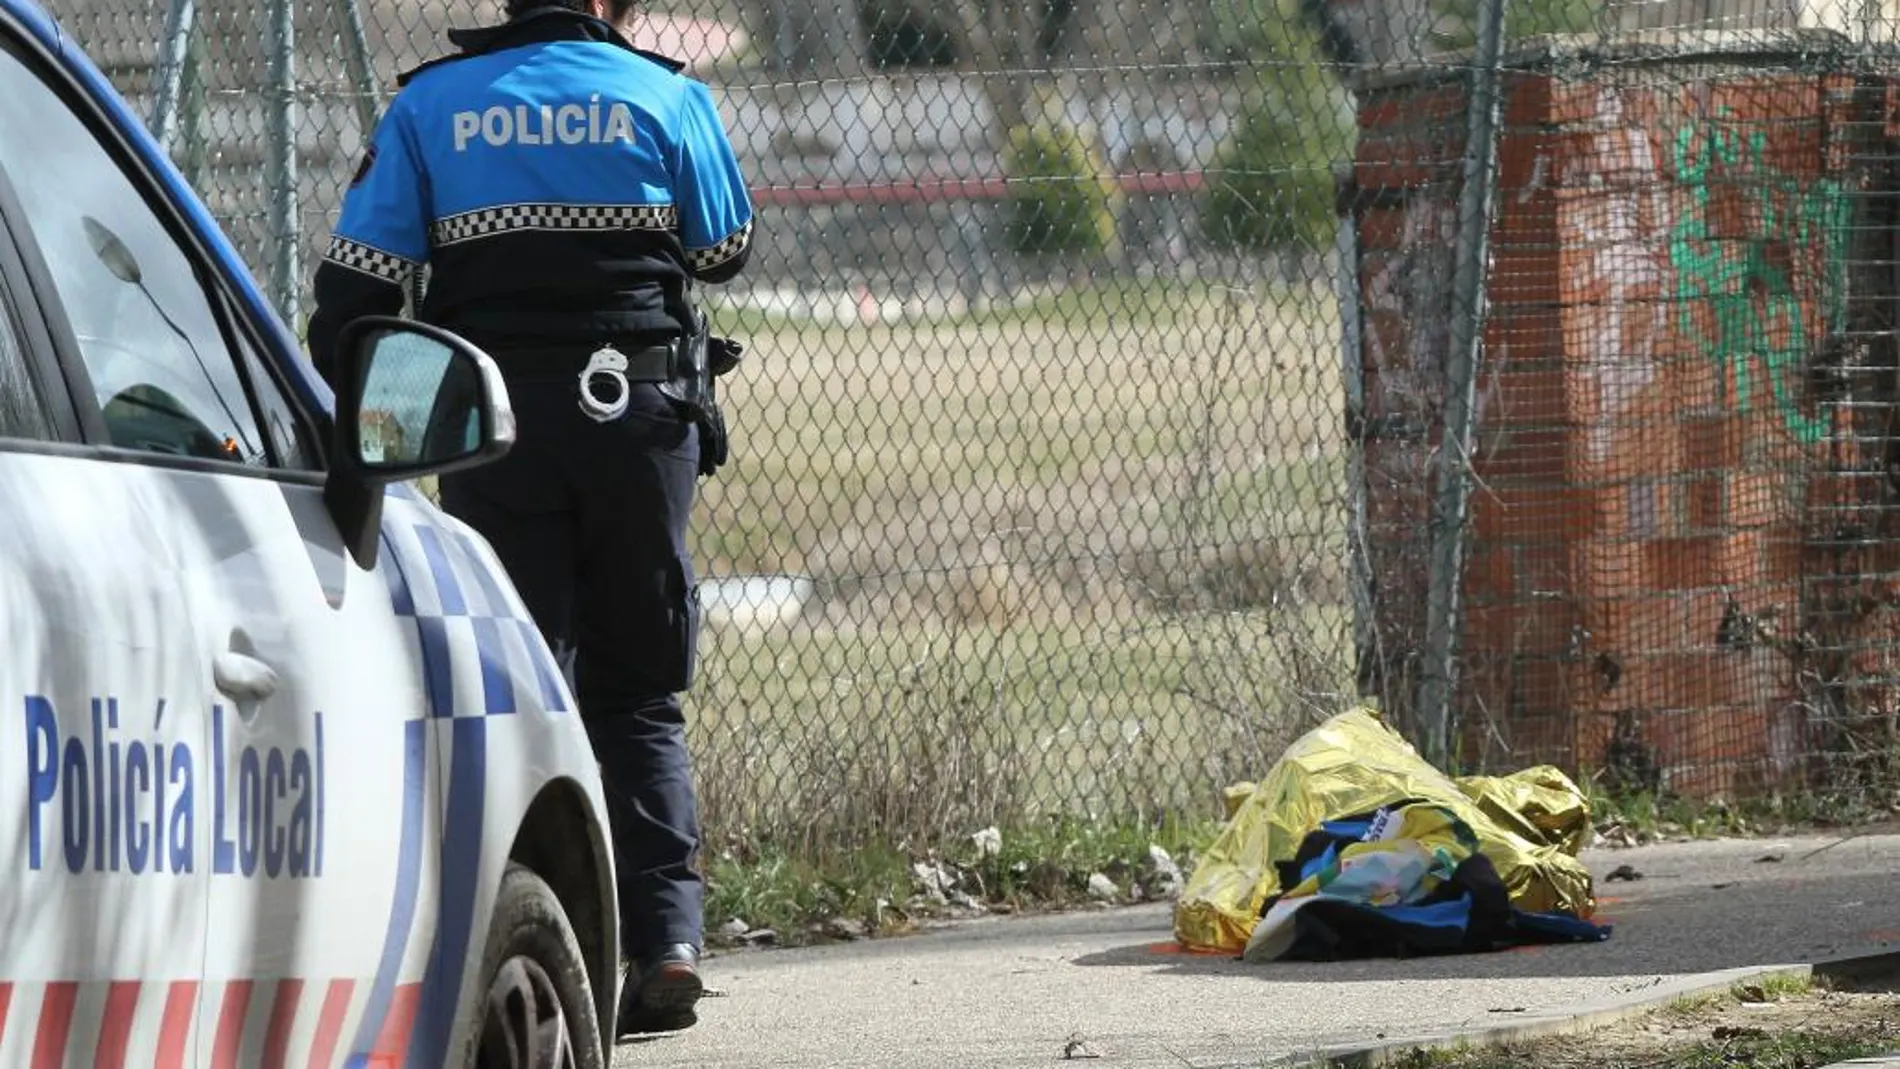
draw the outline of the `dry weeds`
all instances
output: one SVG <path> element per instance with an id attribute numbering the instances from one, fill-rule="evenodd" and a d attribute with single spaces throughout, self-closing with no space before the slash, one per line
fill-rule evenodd
<path id="1" fill-rule="evenodd" d="M 1638 1018 L 1578 1036 L 1557 1037 L 1491 1050 L 1436 1054 L 1415 1059 L 1411 1064 L 1442 1069 L 1707 1069 L 1718 1066 L 1763 1069 L 1815 1069 L 1864 1051 L 1900 1050 L 1900 997 L 1892 989 L 1777 991 L 1772 985 L 1765 991 L 1758 986 L 1741 998 L 1721 997 L 1683 1002 Z"/>
<path id="2" fill-rule="evenodd" d="M 1337 334 L 1325 294 L 1110 286 L 1067 294 L 1061 307 L 992 318 L 857 326 L 741 320 L 749 361 L 726 389 L 736 461 L 706 484 L 693 535 L 702 573 L 795 572 L 815 579 L 815 600 L 791 626 L 765 634 L 709 631 L 693 706 L 709 825 L 775 829 L 819 842 L 951 836 L 1055 809 L 1117 815 L 1216 805 L 1221 784 L 1258 773 L 1293 733 L 1334 708 L 1350 682 Z"/>

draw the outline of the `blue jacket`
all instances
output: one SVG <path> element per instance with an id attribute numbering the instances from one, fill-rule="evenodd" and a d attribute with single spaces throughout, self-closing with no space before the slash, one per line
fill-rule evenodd
<path id="1" fill-rule="evenodd" d="M 681 332 L 677 302 L 683 281 L 723 282 L 737 274 L 748 258 L 753 232 L 753 210 L 731 145 L 706 85 L 681 75 L 682 64 L 636 49 L 600 19 L 558 8 L 540 8 L 497 27 L 449 32 L 460 51 L 405 74 L 358 167 L 314 282 L 316 304 L 306 339 L 318 369 L 329 375 L 337 331 L 357 315 L 398 313 L 411 273 L 428 264 L 428 287 L 419 317 L 491 346 L 657 340 Z"/>

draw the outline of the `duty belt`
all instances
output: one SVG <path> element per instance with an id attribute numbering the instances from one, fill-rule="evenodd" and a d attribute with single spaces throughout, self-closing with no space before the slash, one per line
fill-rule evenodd
<path id="1" fill-rule="evenodd" d="M 571 381 L 593 362 L 596 353 L 609 348 L 627 357 L 627 369 L 623 372 L 630 382 L 659 382 L 669 377 L 675 357 L 672 344 L 649 344 L 633 347 L 617 342 L 582 342 L 547 344 L 486 344 L 476 341 L 496 362 L 507 380 L 526 382 Z"/>
<path id="2" fill-rule="evenodd" d="M 629 407 L 631 383 L 664 384 L 673 378 L 677 359 L 676 344 L 649 345 L 625 350 L 610 342 L 581 345 L 542 345 L 489 350 L 506 378 L 526 382 L 573 381 L 577 386 L 579 407 L 590 418 L 603 422 L 618 418 Z"/>

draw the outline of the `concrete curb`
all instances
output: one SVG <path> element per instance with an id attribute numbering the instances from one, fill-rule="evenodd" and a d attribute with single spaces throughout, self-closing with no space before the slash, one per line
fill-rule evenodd
<path id="1" fill-rule="evenodd" d="M 1548 1037 L 1583 1033 L 1641 1015 L 1676 1000 L 1725 992 L 1735 985 L 1775 978 L 1811 978 L 1854 981 L 1900 975 L 1900 950 L 1834 958 L 1812 963 L 1751 967 L 1704 973 L 1656 983 L 1628 993 L 1574 1007 L 1546 1011 L 1515 1020 L 1511 1024 L 1477 1029 L 1445 1029 L 1388 1039 L 1374 1045 L 1352 1044 L 1326 1048 L 1263 1063 L 1263 1069 L 1373 1069 L 1393 1065 L 1412 1052 L 1472 1047 L 1482 1048 Z M 1900 1069 L 1900 1062 L 1876 1060 L 1870 1063 L 1847 1063 L 1859 1069 L 1869 1064 L 1886 1069 Z"/>

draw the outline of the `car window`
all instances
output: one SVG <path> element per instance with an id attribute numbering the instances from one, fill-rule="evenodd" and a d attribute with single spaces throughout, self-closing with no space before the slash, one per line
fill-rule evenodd
<path id="1" fill-rule="evenodd" d="M 13 294 L 5 279 L 0 277 L 0 438 L 46 439 L 52 437 L 50 422 L 27 365 L 27 355 L 21 343 L 16 319 L 17 305 Z"/>
<path id="2" fill-rule="evenodd" d="M 278 467 L 297 470 L 319 470 L 322 464 L 318 453 L 309 440 L 307 426 L 265 365 L 258 351 L 239 333 L 236 337 L 247 379 L 251 383 L 258 411 L 262 413 L 266 433 Z"/>
<path id="3" fill-rule="evenodd" d="M 15 54 L 0 50 L 0 155 L 24 209 L 25 223 L 41 251 L 102 408 L 112 444 L 138 450 L 262 465 L 270 462 L 236 362 L 193 262 L 79 116 Z"/>

